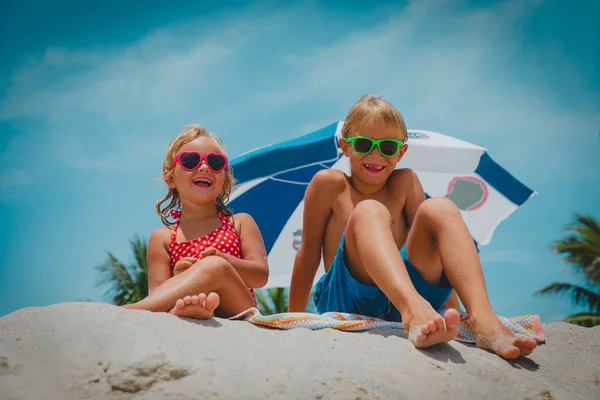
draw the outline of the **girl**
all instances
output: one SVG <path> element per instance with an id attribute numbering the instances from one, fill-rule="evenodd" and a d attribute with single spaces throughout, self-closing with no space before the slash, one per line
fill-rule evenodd
<path id="1" fill-rule="evenodd" d="M 230 317 L 256 305 L 253 289 L 264 286 L 268 278 L 268 268 L 266 251 L 261 234 L 253 218 L 247 214 L 233 214 L 226 206 L 234 181 L 222 140 L 211 133 L 204 127 L 195 125 L 189 127 L 170 143 L 163 166 L 163 178 L 169 189 L 167 195 L 155 205 L 156 211 L 166 226 L 153 232 L 149 240 L 147 257 L 149 281 L 149 296 L 125 308 L 169 312 L 177 316 L 207 319 L 215 314 L 220 317 Z M 174 223 L 169 223 L 169 217 L 174 219 Z"/>

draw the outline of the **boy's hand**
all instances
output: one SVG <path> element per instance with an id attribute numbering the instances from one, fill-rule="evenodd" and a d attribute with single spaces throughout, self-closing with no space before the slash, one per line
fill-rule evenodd
<path id="1" fill-rule="evenodd" d="M 173 271 L 173 276 L 175 276 L 183 272 L 189 268 L 195 263 L 198 261 L 198 258 L 190 257 L 182 257 L 176 264 Z"/>

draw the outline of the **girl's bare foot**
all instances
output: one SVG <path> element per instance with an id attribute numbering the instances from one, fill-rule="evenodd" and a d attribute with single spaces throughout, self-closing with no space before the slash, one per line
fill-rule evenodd
<path id="1" fill-rule="evenodd" d="M 454 309 L 448 309 L 443 317 L 437 313 L 431 308 L 430 316 L 425 318 L 418 316 L 403 324 L 407 330 L 409 340 L 411 340 L 417 348 L 425 348 L 436 344 L 453 340 L 458 334 L 458 325 L 460 321 L 460 314 Z"/>
<path id="2" fill-rule="evenodd" d="M 473 318 L 472 320 L 475 332 L 476 340 L 476 346 L 480 348 L 490 350 L 502 357 L 508 359 L 515 359 L 521 356 L 526 356 L 532 353 L 537 346 L 536 339 L 522 336 L 517 336 L 509 329 L 494 315 L 494 318 L 490 318 L 490 322 L 477 321 Z"/>
<path id="3" fill-rule="evenodd" d="M 202 319 L 209 319 L 213 317 L 215 309 L 219 306 L 220 302 L 219 294 L 212 292 L 207 295 L 204 293 L 192 296 L 187 296 L 182 299 L 177 300 L 175 307 L 170 312 L 170 313 L 179 317 Z"/>

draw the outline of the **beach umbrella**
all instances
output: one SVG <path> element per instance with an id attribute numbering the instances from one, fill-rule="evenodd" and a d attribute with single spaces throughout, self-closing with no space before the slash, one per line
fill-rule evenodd
<path id="1" fill-rule="evenodd" d="M 267 287 L 287 287 L 290 283 L 294 259 L 300 244 L 302 233 L 304 194 L 311 179 L 319 170 L 333 168 L 349 173 L 349 163 L 339 147 L 338 141 L 344 121 L 340 121 L 308 134 L 286 141 L 247 152 L 231 160 L 237 184 L 233 189 L 228 206 L 237 213 L 246 212 L 254 218 L 262 233 L 268 254 L 270 270 L 270 275 Z M 489 243 L 497 226 L 536 193 L 523 184 L 492 159 L 485 148 L 439 133 L 421 130 L 409 130 L 409 150 L 399 163 L 397 168 L 411 168 L 416 172 L 428 197 L 446 196 L 458 206 L 477 246 L 483 246 Z M 315 278 L 315 283 L 323 274 L 325 269 L 321 265 Z"/>

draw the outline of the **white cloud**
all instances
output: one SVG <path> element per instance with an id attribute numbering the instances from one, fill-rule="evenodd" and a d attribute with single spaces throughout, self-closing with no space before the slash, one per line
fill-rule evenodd
<path id="1" fill-rule="evenodd" d="M 292 30 L 305 25 L 311 13 L 297 6 L 275 11 L 261 6 L 228 19 L 192 20 L 158 30 L 123 48 L 83 50 L 50 48 L 41 57 L 29 59 L 13 76 L 12 84 L 0 105 L 0 118 L 15 122 L 37 120 L 43 122 L 14 140 L 0 158 L 3 165 L 13 165 L 15 151 L 25 146 L 46 160 L 84 170 L 112 170 L 131 167 L 130 157 L 133 153 L 141 163 L 162 153 L 167 138 L 190 122 L 210 123 L 230 132 L 247 132 L 249 121 L 255 123 L 252 129 L 261 133 L 256 144 L 282 139 L 282 128 L 292 137 L 321 121 L 329 123 L 342 118 L 352 102 L 365 92 L 376 92 L 399 107 L 411 128 L 438 130 L 486 146 L 494 145 L 494 153 L 513 158 L 510 162 L 521 167 L 532 152 L 550 152 L 556 148 L 553 143 L 569 129 L 582 131 L 600 124 L 600 114 L 583 100 L 578 107 L 560 110 L 552 98 L 521 81 L 512 80 L 510 70 L 515 68 L 515 48 L 519 43 L 512 30 L 537 9 L 537 3 L 512 1 L 474 10 L 463 10 L 457 3 L 419 1 L 388 12 L 385 20 L 374 26 L 355 29 L 321 46 L 286 46 L 286 26 Z M 557 165 L 567 165 L 573 155 L 558 151 L 553 156 Z M 571 177 L 569 168 L 554 171 Z"/>
<path id="2" fill-rule="evenodd" d="M 437 130 L 490 148 L 492 155 L 500 155 L 499 162 L 512 164 L 513 169 L 524 169 L 531 159 L 544 160 L 549 168 L 539 179 L 546 182 L 577 177 L 586 164 L 592 166 L 596 157 L 584 148 L 583 156 L 573 157 L 595 133 L 600 123 L 600 112 L 592 94 L 582 92 L 578 104 L 566 104 L 546 87 L 534 87 L 520 72 L 535 67 L 520 60 L 520 40 L 517 29 L 538 7 L 539 2 L 508 1 L 488 8 L 465 12 L 457 3 L 414 2 L 374 28 L 350 33 L 337 42 L 308 53 L 286 53 L 281 57 L 296 78 L 277 90 L 266 90 L 255 95 L 255 105 L 268 104 L 279 113 L 291 109 L 302 109 L 313 103 L 319 104 L 311 118 L 323 121 L 322 115 L 337 113 L 341 120 L 354 100 L 367 91 L 382 95 L 401 110 L 411 128 Z M 568 141 L 571 132 L 580 132 L 580 137 L 575 142 Z"/>
<path id="3" fill-rule="evenodd" d="M 164 114 L 174 110 L 181 98 L 190 99 L 194 93 L 199 93 L 211 78 L 211 73 L 216 73 L 215 67 L 235 53 L 234 46 L 205 43 L 195 43 L 188 48 L 175 51 L 164 51 L 143 42 L 117 54 L 83 53 L 66 49 L 49 49 L 39 61 L 30 63 L 17 72 L 0 116 L 4 119 L 10 119 L 43 116 L 55 123 L 66 122 L 74 112 L 90 112 L 98 116 L 103 116 L 112 123 L 131 118 L 133 113 L 141 111 L 143 115 L 158 113 Z M 52 75 L 62 72 L 66 74 L 60 79 L 52 81 Z"/>
<path id="4" fill-rule="evenodd" d="M 162 154 L 168 142 L 164 134 L 177 132 L 184 124 L 172 125 L 172 115 L 183 109 L 197 108 L 207 97 L 205 87 L 210 85 L 222 64 L 234 56 L 243 38 L 231 37 L 233 28 L 224 29 L 217 35 L 204 37 L 192 34 L 188 40 L 181 40 L 181 35 L 191 27 L 185 22 L 174 29 L 156 32 L 123 49 L 107 49 L 86 51 L 64 48 L 48 48 L 41 57 L 28 59 L 11 77 L 11 84 L 5 96 L 0 102 L 0 119 L 10 121 L 20 128 L 20 133 L 12 137 L 0 156 L 3 165 L 12 165 L 14 170 L 2 179 L 0 186 L 4 191 L 16 186 L 25 186 L 36 181 L 51 168 L 65 166 L 86 171 L 109 171 L 145 168 L 150 158 Z M 30 156 L 38 162 L 22 170 L 15 161 L 22 150 L 26 148 Z"/>

